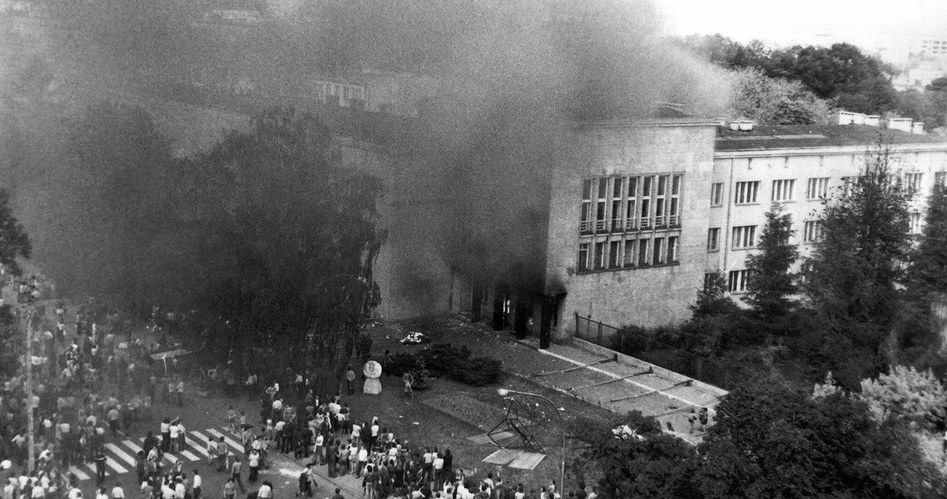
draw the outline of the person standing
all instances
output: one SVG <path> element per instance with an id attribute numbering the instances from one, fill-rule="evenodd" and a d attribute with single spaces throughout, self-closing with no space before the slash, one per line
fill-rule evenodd
<path id="1" fill-rule="evenodd" d="M 120 482 L 116 482 L 112 489 L 111 494 L 112 499 L 124 499 L 124 491 L 122 487 Z"/>
<path id="2" fill-rule="evenodd" d="M 260 453 L 256 450 L 252 448 L 248 457 L 248 468 L 249 466 L 248 482 L 252 484 L 256 482 L 258 477 L 259 463 Z"/>
<path id="3" fill-rule="evenodd" d="M 234 460 L 231 466 L 231 475 L 233 480 L 238 486 L 241 493 L 245 493 L 245 487 L 242 481 L 241 475 L 242 467 L 242 462 L 239 456 L 234 455 Z"/>
<path id="4" fill-rule="evenodd" d="M 233 479 L 229 478 L 224 486 L 224 499 L 234 499 L 235 495 L 235 485 Z"/>
<path id="5" fill-rule="evenodd" d="M 95 464 L 96 468 L 96 482 L 97 486 L 101 486 L 105 479 L 106 471 L 106 466 L 107 458 L 102 449 L 99 449 L 96 453 L 94 457 Z"/>
<path id="6" fill-rule="evenodd" d="M 228 452 L 228 448 L 223 436 L 221 436 L 218 441 L 216 448 L 216 452 L 218 463 L 217 471 L 221 472 L 225 470 Z"/>
<path id="7" fill-rule="evenodd" d="M 197 469 L 193 469 L 193 474 L 192 486 L 193 494 L 193 499 L 201 499 L 202 493 L 202 478 L 199 473 Z"/>
<path id="8" fill-rule="evenodd" d="M 179 378 L 176 387 L 177 401 L 179 407 L 183 407 L 184 391 L 184 383 L 183 378 Z"/>

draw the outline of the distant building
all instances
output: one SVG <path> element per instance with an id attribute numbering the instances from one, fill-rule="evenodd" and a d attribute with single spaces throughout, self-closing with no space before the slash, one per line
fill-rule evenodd
<path id="1" fill-rule="evenodd" d="M 340 76 L 316 78 L 312 82 L 316 100 L 325 105 L 337 105 L 341 107 L 375 112 L 379 112 L 408 117 L 417 115 L 425 100 L 435 97 L 438 83 L 433 77 L 396 73 L 363 72 Z"/>

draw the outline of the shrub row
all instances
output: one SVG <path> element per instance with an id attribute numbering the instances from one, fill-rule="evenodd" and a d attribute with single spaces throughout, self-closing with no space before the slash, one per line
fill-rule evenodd
<path id="1" fill-rule="evenodd" d="M 502 364 L 499 360 L 487 357 L 471 357 L 471 353 L 468 348 L 462 346 L 458 348 L 448 344 L 434 344 L 423 349 L 416 354 L 406 353 L 397 353 L 390 357 L 384 371 L 392 376 L 402 376 L 405 372 L 414 370 L 419 359 L 423 361 L 426 367 L 431 374 L 438 377 L 443 376 L 459 382 L 474 386 L 483 386 L 496 383 L 500 378 Z"/>

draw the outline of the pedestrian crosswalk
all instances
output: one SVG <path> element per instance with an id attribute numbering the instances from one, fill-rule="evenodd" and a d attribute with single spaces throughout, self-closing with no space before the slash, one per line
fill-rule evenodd
<path id="1" fill-rule="evenodd" d="M 173 465 L 179 461 L 184 463 L 205 460 L 213 457 L 213 451 L 207 452 L 208 441 L 215 444 L 222 436 L 230 451 L 239 454 L 244 453 L 244 447 L 229 432 L 228 428 L 209 428 L 202 431 L 186 431 L 184 445 L 179 447 L 176 452 L 169 452 L 164 454 L 165 461 Z M 143 450 L 141 446 L 144 441 L 144 437 L 135 439 L 128 439 L 104 444 L 106 474 L 113 477 L 135 471 L 137 453 Z M 84 463 L 70 466 L 69 471 L 82 481 L 96 478 L 96 465 L 92 463 Z"/>

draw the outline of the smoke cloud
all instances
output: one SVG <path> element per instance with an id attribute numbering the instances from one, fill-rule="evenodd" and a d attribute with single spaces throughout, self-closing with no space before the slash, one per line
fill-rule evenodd
<path id="1" fill-rule="evenodd" d="M 433 257 L 445 259 L 467 278 L 537 289 L 548 205 L 549 169 L 570 145 L 571 128 L 577 121 L 645 117 L 657 101 L 679 102 L 697 116 L 722 113 L 729 91 L 720 73 L 663 42 L 653 7 L 649 1 L 563 1 L 289 0 L 257 1 L 111 0 L 80 2 L 50 0 L 30 18 L 3 18 L 0 85 L 4 113 L 13 117 L 1 126 L 0 176 L 14 188 L 17 209 L 35 240 L 35 258 L 65 290 L 85 293 L 107 267 L 111 252 L 122 251 L 122 231 L 99 231 L 70 226 L 68 214 L 88 210 L 89 196 L 108 196 L 108 189 L 75 194 L 83 175 L 78 160 L 67 155 L 86 105 L 106 99 L 146 107 L 167 137 L 154 143 L 162 160 L 149 163 L 151 168 L 173 169 L 177 129 L 194 136 L 194 109 L 227 108 L 216 126 L 235 126 L 232 111 L 255 112 L 275 102 L 305 107 L 314 100 L 306 84 L 318 75 L 375 70 L 430 75 L 439 81 L 437 96 L 424 104 L 419 117 L 391 132 L 400 173 L 390 181 L 396 200 L 391 217 L 411 226 L 406 231 L 430 239 L 417 244 L 416 259 L 400 267 L 420 297 L 433 285 L 424 262 Z M 220 8 L 256 9 L 260 20 L 234 24 L 209 21 L 207 13 Z M 249 82 L 250 96 L 233 97 L 233 85 L 241 79 Z M 162 105 L 171 99 L 199 106 L 182 110 L 179 103 Z"/>

